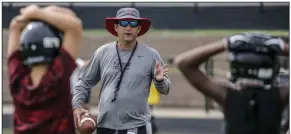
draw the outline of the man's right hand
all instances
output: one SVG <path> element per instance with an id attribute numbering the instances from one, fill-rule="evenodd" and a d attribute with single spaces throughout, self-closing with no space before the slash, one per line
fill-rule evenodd
<path id="1" fill-rule="evenodd" d="M 77 108 L 73 109 L 74 121 L 76 129 L 79 127 L 80 120 L 80 116 L 84 113 L 86 113 L 90 114 L 90 112 L 82 107 Z"/>

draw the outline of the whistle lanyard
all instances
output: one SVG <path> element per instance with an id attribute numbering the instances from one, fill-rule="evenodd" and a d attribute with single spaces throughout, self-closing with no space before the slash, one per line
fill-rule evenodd
<path id="1" fill-rule="evenodd" d="M 120 55 L 118 49 L 118 42 L 116 42 L 116 49 L 118 57 L 118 58 L 120 69 L 121 74 L 118 80 L 117 84 L 115 88 L 116 89 L 114 93 L 114 97 L 111 102 L 114 102 L 116 100 L 118 93 L 119 89 L 120 91 L 120 87 L 123 77 L 124 73 L 129 64 L 134 53 L 138 44 L 138 42 L 136 42 L 136 43 L 127 62 L 128 63 L 126 63 L 124 68 L 122 68 L 122 65 Z"/>

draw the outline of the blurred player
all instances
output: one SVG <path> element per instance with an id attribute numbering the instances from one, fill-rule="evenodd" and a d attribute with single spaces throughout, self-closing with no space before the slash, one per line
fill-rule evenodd
<path id="1" fill-rule="evenodd" d="M 158 105 L 160 102 L 160 95 L 156 88 L 155 87 L 153 83 L 152 83 L 150 88 L 150 92 L 148 100 L 148 103 L 151 110 L 151 122 L 152 130 L 152 134 L 156 134 L 158 131 L 158 127 L 156 123 L 156 119 L 153 113 L 152 114 L 155 105 Z"/>
<path id="2" fill-rule="evenodd" d="M 180 55 L 175 59 L 175 63 L 179 68 L 183 74 L 194 87 L 205 95 L 211 97 L 222 106 L 226 123 L 226 134 L 280 134 L 280 123 L 282 110 L 289 100 L 289 85 L 278 85 L 276 80 L 280 67 L 277 56 L 283 53 L 285 47 L 283 42 L 280 38 L 276 38 L 266 34 L 258 33 L 246 33 L 232 36 L 226 40 L 220 41 L 199 47 Z M 199 70 L 199 66 L 210 57 L 225 51 L 228 50 L 228 55 L 230 66 L 230 84 L 224 84 L 216 83 Z"/>
<path id="3" fill-rule="evenodd" d="M 14 134 L 71 134 L 75 133 L 70 92 L 69 78 L 76 67 L 74 60 L 77 55 L 79 48 L 82 30 L 82 25 L 81 20 L 69 13 L 60 12 L 51 8 L 40 8 L 35 5 L 30 5 L 20 10 L 21 14 L 17 16 L 11 21 L 9 29 L 8 54 L 9 85 L 15 109 L 13 116 L 13 128 Z M 53 7 L 56 9 L 72 12 L 65 8 Z"/>

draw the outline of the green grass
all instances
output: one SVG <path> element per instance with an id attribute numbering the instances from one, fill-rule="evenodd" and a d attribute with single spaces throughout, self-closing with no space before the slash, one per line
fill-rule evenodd
<path id="1" fill-rule="evenodd" d="M 257 31 L 264 32 L 270 34 L 280 36 L 278 35 L 283 35 L 288 36 L 289 31 L 285 30 L 258 30 L 252 29 L 254 30 L 238 29 L 230 29 L 232 30 L 226 29 L 217 29 L 203 30 L 199 29 L 183 30 L 169 30 L 171 29 L 159 30 L 151 29 L 149 32 L 149 33 L 162 35 L 163 36 L 169 35 L 174 36 L 172 35 L 185 36 L 206 36 L 225 35 L 231 35 L 249 31 Z M 109 33 L 105 30 L 107 29 L 90 29 L 88 30 L 84 30 L 84 34 L 88 34 L 105 35 L 109 35 Z M 7 32 L 8 30 L 3 28 L 4 32 Z"/>
<path id="2" fill-rule="evenodd" d="M 12 134 L 12 130 L 10 129 L 3 129 L 3 134 Z"/>

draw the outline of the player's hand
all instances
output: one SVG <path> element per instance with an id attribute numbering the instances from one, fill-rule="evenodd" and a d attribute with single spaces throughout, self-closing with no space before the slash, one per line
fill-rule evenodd
<path id="1" fill-rule="evenodd" d="M 80 116 L 84 113 L 88 113 L 89 114 L 91 113 L 87 110 L 81 107 L 73 109 L 73 113 L 74 119 L 75 127 L 78 128 L 80 121 Z"/>
<path id="2" fill-rule="evenodd" d="M 28 19 L 32 19 L 35 18 L 35 17 L 40 10 L 39 6 L 38 6 L 34 4 L 30 5 L 20 9 L 20 12 L 22 16 L 23 14 L 24 18 Z"/>
<path id="3" fill-rule="evenodd" d="M 275 54 L 282 54 L 283 51 L 285 46 L 283 41 L 281 38 L 275 37 L 271 35 L 263 33 L 257 32 L 248 32 L 240 34 L 239 34 L 231 36 L 232 37 L 227 38 L 227 48 L 229 51 L 236 52 L 252 52 L 256 53 Z"/>
<path id="4" fill-rule="evenodd" d="M 167 64 L 166 64 L 162 66 L 161 67 L 161 63 L 158 61 L 156 61 L 155 70 L 154 74 L 155 76 L 155 80 L 162 81 L 164 80 L 164 74 L 168 72 L 168 69 L 166 68 Z"/>
<path id="5" fill-rule="evenodd" d="M 236 34 L 238 35 L 234 35 L 227 38 L 226 41 L 227 41 L 226 46 L 227 50 L 232 51 L 236 51 L 241 50 L 244 45 L 248 43 L 249 39 L 248 37 L 242 34 Z"/>
<path id="6" fill-rule="evenodd" d="M 57 6 L 53 5 L 45 7 L 42 9 L 45 11 L 57 12 L 62 13 L 73 16 L 77 16 L 71 9 Z"/>
<path id="7" fill-rule="evenodd" d="M 23 17 L 25 16 L 19 15 L 16 16 L 11 20 L 9 28 L 11 30 L 16 30 L 20 32 L 22 31 L 24 27 L 28 24 L 29 21 L 28 20 Z"/>
<path id="8" fill-rule="evenodd" d="M 284 41 L 280 38 L 272 38 L 268 40 L 264 43 L 264 44 L 269 47 L 271 51 L 275 53 L 281 54 L 285 51 L 286 47 Z M 288 51 L 288 48 L 287 49 Z"/>

